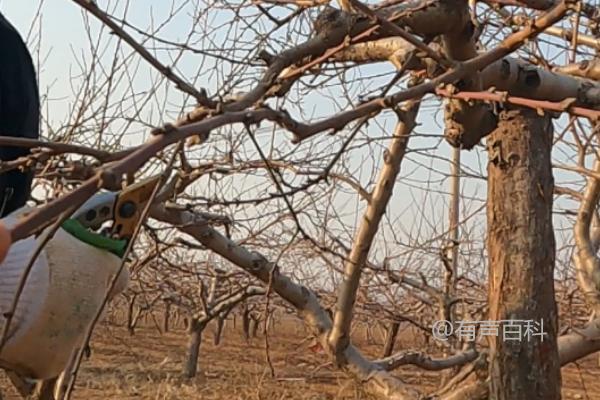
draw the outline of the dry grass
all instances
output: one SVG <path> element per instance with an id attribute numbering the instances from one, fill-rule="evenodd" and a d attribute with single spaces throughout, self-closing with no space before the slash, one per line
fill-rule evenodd
<path id="1" fill-rule="evenodd" d="M 105 323 L 98 328 L 92 344 L 92 358 L 85 361 L 80 373 L 74 399 L 191 399 L 272 400 L 279 399 L 302 400 L 332 400 L 369 399 L 356 384 L 346 379 L 328 365 L 325 355 L 312 353 L 304 339 L 304 330 L 300 324 L 291 322 L 278 326 L 278 333 L 270 335 L 271 356 L 276 374 L 275 378 L 271 377 L 265 358 L 265 345 L 263 336 L 246 343 L 238 329 L 227 328 L 221 345 L 216 348 L 212 342 L 212 326 L 207 329 L 202 347 L 200 365 L 202 376 L 192 380 L 181 379 L 180 370 L 185 351 L 186 337 L 182 328 L 162 335 L 151 325 L 139 328 L 134 337 L 130 336 L 125 329 Z M 600 371 L 596 356 L 590 356 L 576 366 L 572 365 L 563 370 L 563 399 L 600 400 Z M 397 372 L 406 382 L 431 391 L 439 381 L 439 373 L 424 373 L 416 368 L 408 367 Z M 361 335 L 357 336 L 358 345 L 368 354 L 374 357 L 380 351 L 381 345 L 365 343 Z M 19 398 L 4 378 L 0 383 L 6 400 Z M 400 338 L 398 347 L 411 347 L 410 341 Z"/>

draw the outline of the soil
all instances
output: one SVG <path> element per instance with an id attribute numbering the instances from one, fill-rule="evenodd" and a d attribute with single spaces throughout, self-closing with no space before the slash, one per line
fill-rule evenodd
<path id="1" fill-rule="evenodd" d="M 122 326 L 106 322 L 98 326 L 91 345 L 92 353 L 90 358 L 84 360 L 72 399 L 166 399 L 297 400 L 370 399 L 359 386 L 331 367 L 326 356 L 318 351 L 312 350 L 301 323 L 291 321 L 281 323 L 268 335 L 269 353 L 275 376 L 272 377 L 266 356 L 264 335 L 245 341 L 239 322 L 235 329 L 229 321 L 220 346 L 213 345 L 213 327 L 209 326 L 204 334 L 199 363 L 200 375 L 193 379 L 184 379 L 181 375 L 187 337 L 183 326 L 173 327 L 169 333 L 160 333 L 157 321 L 149 320 L 132 335 Z M 563 399 L 600 400 L 600 371 L 598 355 L 592 355 L 562 369 Z M 402 368 L 396 372 L 406 383 L 417 386 L 424 391 L 433 391 L 440 382 L 440 373 L 423 371 L 411 366 Z M 383 340 L 381 331 L 369 344 L 359 329 L 354 339 L 358 347 L 367 355 L 375 358 L 381 352 Z M 399 334 L 396 349 L 424 348 L 420 338 L 412 338 L 405 331 Z M 5 377 L 1 377 L 0 384 L 5 399 L 21 399 Z"/>

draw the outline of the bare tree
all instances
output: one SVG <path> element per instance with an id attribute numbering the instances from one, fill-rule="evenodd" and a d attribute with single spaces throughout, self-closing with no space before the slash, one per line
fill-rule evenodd
<path id="1" fill-rule="evenodd" d="M 155 328 L 167 332 L 171 313 L 186 314 L 188 342 L 183 371 L 188 378 L 196 375 L 203 332 L 210 321 L 216 321 L 215 343 L 219 342 L 226 317 L 241 302 L 242 328 L 248 339 L 268 320 L 272 308 L 294 310 L 316 343 L 337 369 L 380 399 L 499 399 L 560 398 L 560 367 L 599 350 L 600 263 L 596 253 L 600 242 L 598 136 L 600 113 L 600 74 L 597 2 L 553 1 L 391 0 L 367 5 L 357 0 L 337 2 L 272 0 L 208 3 L 184 1 L 162 11 L 160 24 L 136 25 L 129 6 L 73 0 L 69 5 L 81 7 L 88 48 L 74 57 L 80 73 L 70 81 L 72 102 L 62 123 L 45 114 L 45 142 L 1 137 L 0 144 L 32 148 L 32 154 L 1 166 L 3 171 L 35 168 L 38 206 L 11 229 L 13 240 L 24 238 L 50 225 L 70 205 L 84 201 L 99 190 L 120 187 L 160 171 L 163 176 L 131 254 L 127 325 L 132 332 L 144 318 L 165 317 Z M 397 371 L 409 363 L 425 370 L 447 371 L 434 392 L 406 383 Z M 367 359 L 355 334 L 365 327 L 387 326 L 382 359 Z M 543 323 L 544 339 L 505 341 L 501 332 L 514 320 Z M 498 337 L 466 339 L 455 328 L 487 320 L 501 322 Z M 454 330 L 443 341 L 431 333 L 440 321 L 448 321 Z M 411 334 L 424 342 L 420 349 L 399 345 Z M 166 28 L 176 21 L 181 30 L 175 35 Z M 249 297 L 265 295 L 265 302 L 250 302 Z M 144 73 L 151 79 L 138 83 Z"/>

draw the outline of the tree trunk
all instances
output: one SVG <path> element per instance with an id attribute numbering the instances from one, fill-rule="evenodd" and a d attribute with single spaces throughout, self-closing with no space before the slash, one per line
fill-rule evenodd
<path id="1" fill-rule="evenodd" d="M 391 322 L 387 329 L 383 351 L 382 357 L 387 357 L 391 355 L 393 351 L 400 324 L 399 322 Z"/>
<path id="2" fill-rule="evenodd" d="M 242 311 L 242 324 L 243 334 L 246 341 L 250 340 L 250 313 L 247 307 L 244 307 Z"/>
<path id="3" fill-rule="evenodd" d="M 214 345 L 217 346 L 220 344 L 221 339 L 224 326 L 227 315 L 223 316 L 221 316 L 217 318 L 216 319 L 216 328 L 214 334 Z"/>
<path id="4" fill-rule="evenodd" d="M 133 335 L 135 329 L 133 320 L 134 320 L 135 300 L 137 296 L 133 295 L 131 299 L 130 299 L 128 303 L 127 320 L 127 327 L 130 335 Z"/>
<path id="5" fill-rule="evenodd" d="M 170 319 L 171 309 L 171 303 L 167 302 L 166 301 L 163 319 L 163 333 L 167 333 L 169 330 Z"/>
<path id="6" fill-rule="evenodd" d="M 269 332 L 269 325 L 271 322 L 271 313 L 267 313 L 266 319 L 264 323 L 263 324 L 263 328 L 262 330 L 264 335 L 266 336 Z"/>
<path id="7" fill-rule="evenodd" d="M 276 317 L 274 313 L 275 312 L 273 312 L 269 314 L 268 319 L 268 328 L 272 330 L 270 331 L 275 331 L 276 325 Z"/>
<path id="8" fill-rule="evenodd" d="M 533 110 L 502 111 L 498 125 L 488 140 L 489 161 L 488 166 L 488 201 L 487 206 L 489 269 L 490 282 L 489 291 L 490 321 L 520 321 L 511 326 L 505 322 L 499 326 L 497 335 L 487 334 L 490 344 L 490 398 L 495 400 L 544 399 L 560 399 L 560 373 L 557 346 L 557 309 L 555 301 L 553 276 L 555 259 L 555 243 L 552 220 L 553 189 L 554 185 L 551 166 L 552 124 L 548 116 L 541 117 Z M 525 322 L 543 323 L 543 328 L 535 326 L 533 332 L 546 332 L 544 336 L 527 336 Z"/>
<path id="9" fill-rule="evenodd" d="M 367 344 L 371 345 L 375 343 L 375 342 L 372 330 L 372 325 L 368 323 L 366 323 L 364 324 L 365 328 L 365 340 Z"/>
<path id="10" fill-rule="evenodd" d="M 258 337 L 258 332 L 261 320 L 258 318 L 252 318 L 251 320 L 252 324 L 251 335 L 252 333 L 252 338 L 254 338 Z"/>
<path id="11" fill-rule="evenodd" d="M 130 319 L 128 327 L 128 330 L 131 336 L 135 334 L 135 329 L 140 319 L 143 315 L 142 308 L 138 307 L 137 311 L 134 314 Z"/>
<path id="12" fill-rule="evenodd" d="M 175 309 L 174 314 L 174 326 L 178 328 L 183 324 L 183 321 L 181 313 L 180 314 L 179 310 Z"/>
<path id="13" fill-rule="evenodd" d="M 186 378 L 192 378 L 197 376 L 199 352 L 202 339 L 202 335 L 205 325 L 200 323 L 197 319 L 191 319 L 190 324 L 188 344 L 186 357 L 183 368 L 183 373 Z"/>
<path id="14" fill-rule="evenodd" d="M 39 381 L 36 387 L 35 393 L 32 397 L 36 400 L 55 400 L 54 391 L 57 378 L 51 378 L 51 379 Z"/>

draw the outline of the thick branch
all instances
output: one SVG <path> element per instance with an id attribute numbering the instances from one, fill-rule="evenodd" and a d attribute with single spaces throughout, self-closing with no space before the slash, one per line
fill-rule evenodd
<path id="1" fill-rule="evenodd" d="M 314 293 L 306 287 L 294 282 L 288 277 L 280 273 L 276 267 L 272 275 L 272 264 L 261 254 L 249 251 L 210 227 L 207 221 L 191 212 L 177 209 L 169 209 L 162 205 L 158 205 L 152 208 L 152 217 L 175 226 L 182 232 L 191 236 L 210 249 L 265 283 L 271 282 L 272 290 L 289 303 L 294 306 L 307 325 L 319 339 L 322 347 L 327 348 L 327 335 L 332 325 L 329 315 L 321 306 L 318 299 Z M 345 350 L 344 358 L 348 362 L 343 368 L 350 375 L 361 381 L 365 385 L 366 389 L 385 399 L 400 400 L 413 400 L 418 398 L 419 394 L 407 388 L 402 382 L 363 357 L 354 346 L 350 345 Z"/>
<path id="2" fill-rule="evenodd" d="M 577 272 L 578 283 L 588 303 L 596 317 L 600 316 L 600 261 L 596 255 L 597 250 L 594 246 L 590 238 L 592 220 L 600 197 L 600 180 L 594 177 L 588 177 L 587 184 L 582 198 L 574 231 L 575 242 L 577 251 L 574 256 L 574 261 Z M 594 163 L 594 170 L 600 174 L 600 160 L 596 159 Z"/>
<path id="3" fill-rule="evenodd" d="M 592 121 L 600 120 L 600 110 L 596 110 L 573 106 L 570 101 L 556 102 L 537 100 L 532 100 L 528 98 L 509 96 L 505 93 L 500 93 L 488 91 L 474 92 L 463 92 L 453 93 L 444 89 L 439 89 L 435 92 L 441 96 L 466 100 L 477 100 L 511 104 L 531 108 L 541 112 L 545 110 L 557 112 L 568 112 L 569 114 L 588 118 Z"/>
<path id="4" fill-rule="evenodd" d="M 574 329 L 573 332 L 562 336 L 558 338 L 559 354 L 559 358 L 561 366 L 578 360 L 586 356 L 595 352 L 600 351 L 600 318 L 596 318 L 589 323 L 582 329 Z"/>
<path id="5" fill-rule="evenodd" d="M 414 365 L 420 368 L 431 371 L 438 371 L 450 368 L 462 366 L 477 359 L 478 353 L 473 349 L 445 358 L 439 359 L 435 359 L 428 355 L 421 352 L 414 351 L 408 352 L 401 352 L 383 359 L 375 361 L 375 363 L 384 369 L 390 371 L 405 365 Z"/>
<path id="6" fill-rule="evenodd" d="M 487 66 L 481 71 L 482 85 L 483 90 L 493 88 L 500 92 L 505 92 L 513 96 L 542 101 L 559 102 L 563 104 L 563 108 L 553 107 L 556 111 L 568 111 L 570 107 L 579 107 L 589 109 L 598 109 L 600 105 L 600 85 L 589 79 L 596 79 L 600 76 L 600 63 L 594 61 L 577 63 L 555 68 L 553 72 L 511 57 L 505 57 Z M 350 61 L 359 63 L 388 61 L 393 63 L 396 68 L 404 68 L 410 70 L 434 69 L 434 64 L 428 59 L 408 58 L 415 49 L 411 44 L 398 37 L 393 37 L 351 46 L 336 55 L 336 61 Z M 588 79 L 578 79 L 573 76 L 584 78 Z M 583 109 L 581 113 L 588 113 Z"/>
<path id="7" fill-rule="evenodd" d="M 295 141 L 298 142 L 325 130 L 342 128 L 352 121 L 367 115 L 373 115 L 386 108 L 407 100 L 418 98 L 434 91 L 439 85 L 455 82 L 505 57 L 520 47 L 525 41 L 533 38 L 545 29 L 563 18 L 569 8 L 567 2 L 561 2 L 560 4 L 530 25 L 506 38 L 498 47 L 462 63 L 458 68 L 449 71 L 427 82 L 387 97 L 370 101 L 359 106 L 352 110 L 342 112 L 334 116 L 311 125 L 296 137 Z M 459 142 L 453 143 L 468 149 L 476 145 L 482 137 L 471 136 L 460 138 Z"/>
<path id="8" fill-rule="evenodd" d="M 369 203 L 364 213 L 363 218 L 344 268 L 344 279 L 339 289 L 337 306 L 334 316 L 333 328 L 330 335 L 329 342 L 340 365 L 344 363 L 341 357 L 350 342 L 349 333 L 353 315 L 353 309 L 360 280 L 362 269 L 367 259 L 374 238 L 378 230 L 380 221 L 384 214 L 392 194 L 401 163 L 405 155 L 410 133 L 414 127 L 415 120 L 418 110 L 418 103 L 411 103 L 406 111 L 399 113 L 400 120 L 397 125 L 395 132 L 384 159 L 384 164 Z"/>

